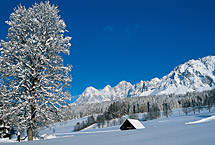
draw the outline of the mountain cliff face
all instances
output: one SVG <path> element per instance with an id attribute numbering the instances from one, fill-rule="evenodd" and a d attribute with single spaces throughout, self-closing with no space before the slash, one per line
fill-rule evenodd
<path id="1" fill-rule="evenodd" d="M 75 103 L 94 103 L 104 101 L 110 101 L 127 97 L 144 96 L 156 95 L 167 94 L 173 94 L 171 93 L 179 94 L 184 94 L 188 92 L 199 91 L 209 90 L 215 87 L 215 56 L 208 56 L 201 59 L 195 60 L 191 60 L 174 68 L 175 69 L 165 76 L 160 79 L 159 78 L 155 78 L 150 81 L 141 81 L 138 83 L 133 85 L 129 82 L 123 81 L 114 87 L 107 85 L 103 90 L 98 90 L 92 87 L 88 87 L 78 98 Z"/>

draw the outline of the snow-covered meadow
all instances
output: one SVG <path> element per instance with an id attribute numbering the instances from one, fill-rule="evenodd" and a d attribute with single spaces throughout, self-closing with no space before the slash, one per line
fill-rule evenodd
<path id="1" fill-rule="evenodd" d="M 21 144 L 28 145 L 28 144 L 35 145 L 39 144 L 50 145 L 58 145 L 62 144 L 67 145 L 73 144 L 78 145 L 108 145 L 112 144 L 123 145 L 138 145 L 142 144 L 153 145 L 160 145 L 164 144 L 175 145 L 201 145 L 205 144 L 210 145 L 215 145 L 215 137 L 214 133 L 215 127 L 215 108 L 213 108 L 210 114 L 207 109 L 198 114 L 192 114 L 184 115 L 180 109 L 174 110 L 173 114 L 170 118 L 163 117 L 159 119 L 142 122 L 145 127 L 146 128 L 138 130 L 120 131 L 118 126 L 111 127 L 107 127 L 102 129 L 94 129 L 91 127 L 82 131 L 76 132 L 72 132 L 73 128 L 77 121 L 81 121 L 87 119 L 84 118 L 77 120 L 68 121 L 67 124 L 55 126 L 55 135 L 51 135 L 53 132 L 53 128 L 40 131 L 40 134 L 44 134 L 51 133 L 43 140 L 37 140 L 28 142 L 26 141 L 22 142 Z M 5 140 L 0 140 L 0 144 L 9 145 L 15 145 L 20 143 L 14 141 L 10 141 L 3 139 Z"/>

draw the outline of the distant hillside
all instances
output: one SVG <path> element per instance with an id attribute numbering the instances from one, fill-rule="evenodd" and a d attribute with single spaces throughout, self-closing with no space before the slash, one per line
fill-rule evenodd
<path id="1" fill-rule="evenodd" d="M 155 78 L 150 81 L 141 81 L 138 83 L 133 85 L 129 82 L 123 81 L 114 87 L 107 85 L 104 89 L 100 90 L 96 89 L 92 87 L 88 87 L 79 97 L 74 103 L 80 104 L 89 103 L 96 103 L 106 101 L 111 101 L 124 98 L 139 96 L 147 96 L 167 94 L 185 94 L 188 92 L 201 92 L 205 90 L 210 90 L 214 88 L 215 82 L 215 56 L 209 56 L 196 60 L 191 60 L 174 68 L 175 69 L 165 76 L 160 79 L 159 78 Z"/>

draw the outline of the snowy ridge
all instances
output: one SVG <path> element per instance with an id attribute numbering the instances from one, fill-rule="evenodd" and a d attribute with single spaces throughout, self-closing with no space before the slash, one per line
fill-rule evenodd
<path id="1" fill-rule="evenodd" d="M 124 81 L 121 82 L 113 88 L 109 85 L 107 85 L 104 89 L 100 90 L 98 90 L 92 87 L 88 87 L 79 97 L 76 101 L 75 103 L 95 103 L 103 101 L 110 101 L 118 99 L 121 99 L 127 96 L 128 96 L 128 92 L 132 86 L 132 84 L 128 82 Z"/>
<path id="2" fill-rule="evenodd" d="M 173 93 L 178 94 L 185 94 L 189 92 L 209 90 L 215 87 L 215 56 L 209 56 L 196 60 L 191 60 L 174 68 L 175 69 L 165 76 L 160 79 L 159 78 L 155 78 L 149 81 L 142 81 L 142 79 L 139 83 L 132 85 L 131 83 L 124 81 L 121 82 L 113 88 L 108 84 L 103 90 L 98 90 L 92 87 L 88 87 L 78 98 L 75 103 L 93 103 L 105 101 L 110 101 L 118 99 L 127 98 L 125 97 L 146 96 L 154 95 L 171 94 Z"/>

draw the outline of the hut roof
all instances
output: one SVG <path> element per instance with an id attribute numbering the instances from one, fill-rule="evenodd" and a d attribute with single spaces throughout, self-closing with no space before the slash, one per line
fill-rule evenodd
<path id="1" fill-rule="evenodd" d="M 131 119 L 126 119 L 137 129 L 141 129 L 145 128 L 139 120 Z"/>

